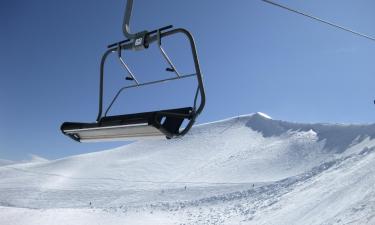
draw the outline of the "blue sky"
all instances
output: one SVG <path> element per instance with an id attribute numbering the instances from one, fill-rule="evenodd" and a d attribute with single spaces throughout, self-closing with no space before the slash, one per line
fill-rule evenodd
<path id="1" fill-rule="evenodd" d="M 207 122 L 238 115 L 261 111 L 276 119 L 306 122 L 373 123 L 375 119 L 375 107 L 372 102 L 375 97 L 375 43 L 275 7 L 256 0 L 220 1 L 174 1 L 170 0 L 158 1 L 135 0 L 132 22 L 132 30 L 152 29 L 171 24 L 189 29 L 195 37 L 207 91 L 207 105 L 198 122 Z M 0 5 L 0 158 L 17 160 L 26 158 L 28 154 L 35 154 L 51 159 L 110 148 L 124 143 L 79 144 L 61 134 L 59 127 L 63 121 L 94 121 L 97 113 L 99 62 L 107 44 L 123 39 L 121 29 L 125 1 L 78 1 L 74 0 L 58 1 L 36 0 L 31 1 L 3 0 Z M 375 36 L 375 2 L 370 0 L 307 0 L 278 0 L 278 2 L 367 34 Z M 132 112 L 165 107 L 183 106 L 191 102 L 193 82 L 188 81 L 133 91 L 122 96 L 113 113 Z M 145 81 L 164 74 L 154 71 L 166 66 L 152 48 L 149 52 L 128 53 L 127 58 L 141 80 Z M 176 38 L 166 43 L 166 48 L 183 72 L 189 72 L 191 62 L 182 39 Z M 109 96 L 126 81 L 114 57 L 107 70 Z"/>

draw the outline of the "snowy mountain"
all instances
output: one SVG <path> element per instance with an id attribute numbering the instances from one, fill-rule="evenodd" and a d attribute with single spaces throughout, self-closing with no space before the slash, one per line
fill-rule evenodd
<path id="1" fill-rule="evenodd" d="M 17 164 L 36 163 L 47 162 L 48 160 L 39 156 L 32 154 L 30 154 L 28 158 L 29 159 L 18 161 L 13 161 L 4 159 L 0 159 L 0 167 L 3 166 L 5 166 Z"/>
<path id="2" fill-rule="evenodd" d="M 20 163 L 41 163 L 48 162 L 48 159 L 46 159 L 37 155 L 31 154 L 29 155 L 29 159 L 21 161 Z"/>
<path id="3" fill-rule="evenodd" d="M 0 159 L 0 166 L 3 166 L 13 164 L 14 162 L 10 160 Z"/>
<path id="4" fill-rule="evenodd" d="M 34 163 L 13 164 L 0 167 L 0 224 L 147 224 L 327 224 L 375 224 L 375 125 L 309 124 L 294 123 L 274 120 L 261 112 L 197 126 L 193 128 L 191 133 L 181 139 L 167 140 L 154 140 L 138 142 L 115 149 L 70 157 L 51 161 L 40 160 Z"/>

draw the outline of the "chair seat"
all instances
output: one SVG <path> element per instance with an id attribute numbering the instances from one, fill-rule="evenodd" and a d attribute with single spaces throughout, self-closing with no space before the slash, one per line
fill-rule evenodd
<path id="1" fill-rule="evenodd" d="M 93 123 L 67 122 L 63 123 L 61 127 L 62 132 L 77 141 L 84 142 L 88 142 L 118 140 L 135 140 L 147 138 L 159 138 L 166 137 L 171 138 L 178 133 L 184 119 L 190 118 L 193 109 L 190 106 L 185 108 L 182 108 L 158 111 L 112 116 L 104 117 L 98 122 Z"/>

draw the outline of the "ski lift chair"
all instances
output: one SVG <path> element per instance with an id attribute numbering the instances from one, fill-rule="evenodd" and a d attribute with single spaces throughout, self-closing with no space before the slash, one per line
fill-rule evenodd
<path id="1" fill-rule="evenodd" d="M 128 39 L 109 45 L 101 60 L 100 71 L 99 104 L 99 110 L 96 122 L 91 123 L 73 122 L 65 122 L 60 126 L 63 133 L 76 141 L 83 142 L 105 141 L 116 140 L 134 140 L 147 138 L 164 137 L 168 139 L 185 135 L 192 127 L 197 117 L 202 111 L 205 105 L 205 93 L 196 48 L 193 37 L 189 31 L 181 28 L 175 29 L 170 25 L 150 32 L 144 31 L 132 34 L 129 29 L 129 22 L 132 10 L 133 0 L 128 0 L 123 23 L 123 33 Z M 195 95 L 193 106 L 183 108 L 169 109 L 164 110 L 123 115 L 107 116 L 107 114 L 118 97 L 122 92 L 128 89 L 170 81 L 187 78 L 196 77 L 198 85 Z M 156 43 L 162 55 L 169 66 L 166 70 L 174 73 L 174 76 L 149 82 L 139 82 L 122 57 L 122 52 L 126 50 L 143 50 Z M 117 53 L 119 61 L 129 75 L 126 79 L 134 83 L 121 88 L 117 93 L 103 114 L 103 98 L 104 68 L 107 57 L 113 53 Z M 180 74 L 165 51 L 162 46 L 162 39 L 179 33 L 186 36 L 190 44 L 194 64 L 195 72 L 191 74 Z M 181 128 L 184 120 L 188 121 L 185 127 Z M 198 94 L 200 97 L 200 104 L 197 105 Z"/>

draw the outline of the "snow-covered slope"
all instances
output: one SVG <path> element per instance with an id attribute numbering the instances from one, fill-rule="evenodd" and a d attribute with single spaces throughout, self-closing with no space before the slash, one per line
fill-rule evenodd
<path id="1" fill-rule="evenodd" d="M 14 162 L 10 160 L 0 159 L 0 166 L 3 166 L 13 164 Z"/>
<path id="2" fill-rule="evenodd" d="M 191 133 L 181 139 L 144 141 L 111 150 L 75 156 L 52 161 L 40 160 L 34 163 L 15 164 L 0 167 L 0 224 L 189 224 L 375 224 L 375 140 L 375 125 L 303 124 L 273 120 L 263 113 L 256 113 L 194 127 Z"/>

